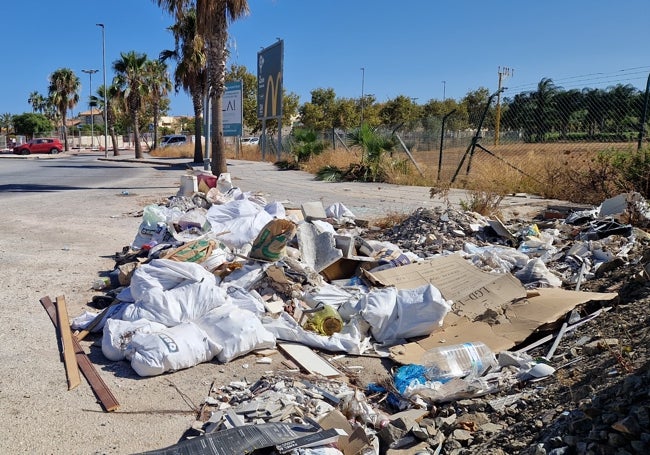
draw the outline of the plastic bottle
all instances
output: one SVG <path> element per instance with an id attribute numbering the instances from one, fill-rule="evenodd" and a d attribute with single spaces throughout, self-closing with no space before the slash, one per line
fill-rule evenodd
<path id="1" fill-rule="evenodd" d="M 422 357 L 422 363 L 426 370 L 425 375 L 429 380 L 442 382 L 446 382 L 454 378 L 463 377 L 473 372 L 479 376 L 489 368 L 497 366 L 497 361 L 491 349 L 481 342 L 472 342 L 455 345 L 437 347 L 426 352 Z"/>
<path id="2" fill-rule="evenodd" d="M 92 288 L 94 290 L 101 290 L 109 288 L 111 283 L 109 277 L 101 277 L 96 279 L 93 283 Z"/>

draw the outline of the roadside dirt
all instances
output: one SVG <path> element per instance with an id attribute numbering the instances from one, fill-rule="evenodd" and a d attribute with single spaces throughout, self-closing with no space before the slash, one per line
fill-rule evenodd
<path id="1" fill-rule="evenodd" d="M 97 292 L 90 288 L 97 275 L 114 269 L 113 254 L 133 240 L 143 207 L 171 196 L 181 173 L 163 176 L 151 187 L 143 185 L 126 193 L 112 189 L 28 193 L 3 196 L 2 207 L 6 216 L 0 218 L 0 255 L 3 310 L 0 346 L 0 453 L 61 454 L 125 454 L 157 449 L 174 444 L 195 421 L 196 413 L 212 385 L 244 380 L 254 382 L 269 371 L 284 369 L 282 354 L 274 354 L 272 365 L 255 364 L 255 356 L 246 356 L 225 364 L 210 362 L 189 369 L 151 378 L 139 378 L 126 362 L 107 362 L 92 335 L 81 344 L 120 404 L 118 412 L 104 413 L 85 380 L 75 389 L 68 392 L 64 367 L 60 360 L 55 330 L 38 300 L 44 296 L 65 296 L 71 318 L 84 312 Z M 558 351 L 568 362 L 580 356 L 576 346 L 581 338 L 619 340 L 618 349 L 596 351 L 559 370 L 557 375 L 529 387 L 535 395 L 519 401 L 502 412 L 492 412 L 484 401 L 452 403 L 435 409 L 438 416 L 461 415 L 477 412 L 487 412 L 489 420 L 503 428 L 489 437 L 460 441 L 454 439 L 454 427 L 445 428 L 449 438 L 442 453 L 551 453 L 548 447 L 569 447 L 553 453 L 648 453 L 648 369 L 647 356 L 650 304 L 647 285 L 635 278 L 641 263 L 634 263 L 620 268 L 593 282 L 585 283 L 582 289 L 598 291 L 618 290 L 622 300 L 612 311 L 583 326 L 561 344 Z M 375 358 L 349 356 L 338 361 L 341 367 L 362 368 L 360 374 L 352 378 L 359 385 L 386 380 L 392 365 Z M 614 425 L 631 416 L 642 427 L 629 434 L 613 429 Z"/>

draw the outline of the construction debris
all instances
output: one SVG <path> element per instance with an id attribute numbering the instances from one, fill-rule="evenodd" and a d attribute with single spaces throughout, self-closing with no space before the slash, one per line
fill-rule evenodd
<path id="1" fill-rule="evenodd" d="M 166 205 L 147 206 L 133 243 L 115 258 L 119 285 L 106 292 L 113 299 L 110 312 L 88 329 L 103 332 L 102 350 L 109 360 L 127 360 L 140 376 L 158 375 L 213 360 L 224 363 L 251 353 L 278 348 L 290 358 L 281 363 L 300 369 L 309 376 L 289 376 L 279 371 L 254 383 L 234 382 L 209 391 L 195 436 L 224 444 L 231 432 L 244 428 L 252 433 L 245 451 L 272 447 L 279 453 L 334 443 L 343 454 L 426 453 L 470 447 L 474 439 L 497 433 L 501 427 L 485 418 L 486 396 L 502 394 L 516 386 L 552 377 L 567 359 L 555 353 L 569 331 L 607 310 L 617 299 L 617 289 L 585 293 L 579 288 L 622 262 L 638 261 L 650 239 L 640 231 L 650 220 L 645 202 L 634 193 L 603 202 L 601 208 L 563 213 L 549 209 L 535 221 L 504 221 L 454 209 L 418 210 L 394 228 L 381 231 L 356 226 L 354 215 L 341 204 L 325 208 L 318 203 L 303 204 L 299 211 L 229 185 L 218 188 L 216 181 L 202 180 L 203 193 L 171 197 Z M 498 355 L 498 364 L 485 370 L 477 368 L 465 376 L 442 380 L 426 375 L 421 356 L 432 348 L 475 341 L 483 342 Z M 391 384 L 375 384 L 364 391 L 349 384 L 349 369 L 339 368 L 316 350 L 342 354 L 389 356 L 397 368 Z M 436 415 L 437 406 L 454 401 L 467 412 Z M 188 442 L 153 453 L 190 453 Z M 545 358 L 526 352 L 553 340 Z M 490 401 L 492 409 L 511 409 L 507 394 L 500 402 Z M 534 394 L 511 394 L 513 403 L 534 399 Z M 583 350 L 612 347 L 585 343 Z M 648 272 L 641 266 L 638 280 L 648 280 Z M 559 333 L 540 337 L 562 324 Z M 417 415 L 390 416 L 416 410 Z"/>

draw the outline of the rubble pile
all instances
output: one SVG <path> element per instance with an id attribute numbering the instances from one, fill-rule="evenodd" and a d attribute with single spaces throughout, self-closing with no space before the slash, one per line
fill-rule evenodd
<path id="1" fill-rule="evenodd" d="M 284 434 L 271 444 L 277 452 L 300 450 L 294 453 L 397 454 L 438 453 L 609 453 L 610 447 L 641 453 L 649 448 L 647 373 L 642 373 L 647 351 L 629 332 L 606 334 L 605 330 L 586 332 L 605 315 L 620 315 L 616 292 L 625 290 L 625 281 L 607 278 L 632 268 L 636 287 L 645 289 L 648 276 L 646 250 L 650 237 L 643 230 L 650 212 L 635 193 L 607 200 L 598 208 L 509 222 L 451 208 L 419 209 L 398 225 L 383 231 L 358 227 L 354 215 L 340 203 L 326 208 L 315 201 L 294 209 L 233 187 L 227 174 L 215 179 L 202 181 L 202 192 L 172 196 L 166 205 L 148 205 L 133 243 L 118 255 L 104 296 L 93 301 L 105 311 L 83 315 L 74 321 L 75 328 L 102 332 L 102 351 L 111 361 L 127 360 L 139 376 L 159 375 L 210 361 L 225 363 L 253 352 L 278 348 L 294 360 L 303 374 L 278 371 L 254 382 L 238 381 L 211 387 L 191 436 L 216 440 L 236 428 L 248 426 Z M 473 341 L 486 343 L 495 356 L 485 369 L 476 357 L 467 371 L 442 379 L 423 360 L 423 354 L 444 346 L 466 346 Z M 393 363 L 392 382 L 352 384 L 330 359 L 337 352 L 340 356 L 371 354 Z M 624 377 L 622 392 L 607 389 L 613 381 Z M 588 376 L 607 366 L 602 382 Z M 549 390 L 565 398 L 563 405 L 555 405 Z M 338 451 L 318 452 L 338 439 Z M 638 325 L 641 334 L 647 325 L 647 308 Z M 570 396 L 580 380 L 580 397 Z M 292 355 L 296 346 L 308 348 Z"/>

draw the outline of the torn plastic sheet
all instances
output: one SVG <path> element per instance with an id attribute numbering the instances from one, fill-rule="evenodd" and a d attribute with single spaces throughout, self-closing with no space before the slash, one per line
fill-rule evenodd
<path id="1" fill-rule="evenodd" d="M 125 305 L 120 303 L 121 304 L 114 304 L 107 308 L 102 320 L 95 325 L 92 332 L 98 332 L 102 330 L 107 321 L 111 318 L 120 318 Z M 85 312 L 71 320 L 71 329 L 76 330 L 85 330 L 100 314 L 86 311 Z"/>
<path id="2" fill-rule="evenodd" d="M 428 335 L 441 326 L 444 317 L 451 309 L 451 302 L 443 298 L 439 290 L 429 283 L 414 289 L 406 289 L 398 290 L 394 287 L 381 289 L 374 289 L 360 299 L 361 315 L 371 326 L 371 331 L 375 340 L 381 343 L 387 343 L 417 336 Z"/>
<path id="3" fill-rule="evenodd" d="M 157 259 L 136 269 L 131 280 L 130 290 L 135 303 L 127 304 L 120 319 L 128 320 L 146 319 L 172 327 L 184 322 L 195 320 L 229 301 L 226 291 L 218 286 L 216 277 L 200 265 L 195 263 Z"/>
<path id="4" fill-rule="evenodd" d="M 515 270 L 525 267 L 530 258 L 524 253 L 512 247 L 498 246 L 488 246 L 480 247 L 470 242 L 466 242 L 463 247 L 466 256 L 474 265 L 483 270 L 487 269 L 491 271 L 502 273 L 511 273 Z"/>
<path id="5" fill-rule="evenodd" d="M 355 355 L 361 354 L 367 350 L 370 346 L 369 339 L 362 335 L 359 321 L 354 319 L 344 325 L 342 331 L 329 336 L 321 335 L 304 329 L 287 313 L 283 312 L 276 318 L 267 316 L 262 319 L 264 327 L 270 332 L 279 340 L 297 342 L 313 348 L 321 349 L 334 352 L 344 352 Z"/>
<path id="6" fill-rule="evenodd" d="M 243 264 L 242 267 L 235 270 L 223 279 L 222 286 L 233 285 L 249 291 L 264 277 L 264 273 L 271 265 L 270 263 L 254 262 L 250 261 Z"/>
<path id="7" fill-rule="evenodd" d="M 560 287 L 562 284 L 562 280 L 551 272 L 540 258 L 535 258 L 529 260 L 525 267 L 515 273 L 515 277 L 519 279 L 526 288 L 547 287 Z"/>
<path id="8" fill-rule="evenodd" d="M 310 307 L 314 308 L 319 302 L 330 306 L 337 310 L 347 303 L 352 301 L 355 302 L 359 300 L 360 296 L 360 292 L 353 293 L 338 286 L 327 283 L 325 283 L 320 286 L 314 288 L 303 293 L 303 299 Z"/>
<path id="9" fill-rule="evenodd" d="M 256 291 L 249 292 L 244 289 L 234 285 L 226 286 L 226 291 L 232 303 L 239 308 L 250 311 L 258 316 L 262 316 L 265 312 L 264 302 L 261 299 Z"/>
<path id="10" fill-rule="evenodd" d="M 325 208 L 326 215 L 330 218 L 337 220 L 341 224 L 347 222 L 351 222 L 353 223 L 356 217 L 350 210 L 341 203 L 335 203 Z"/>
<path id="11" fill-rule="evenodd" d="M 544 262 L 547 262 L 553 254 L 557 253 L 557 248 L 553 246 L 556 237 L 560 233 L 556 230 L 541 231 L 537 236 L 527 236 L 525 240 L 519 245 L 518 250 L 526 254 L 531 257 L 534 256 L 541 257 Z"/>

